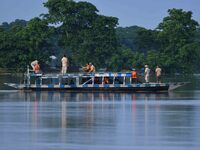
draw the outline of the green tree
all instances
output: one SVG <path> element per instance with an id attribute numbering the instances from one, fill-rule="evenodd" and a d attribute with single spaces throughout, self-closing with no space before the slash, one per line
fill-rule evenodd
<path id="1" fill-rule="evenodd" d="M 112 55 L 111 60 L 109 65 L 109 69 L 114 71 L 129 70 L 133 67 L 132 61 L 134 57 L 133 58 L 134 54 L 132 50 L 125 47 L 118 47 L 117 51 L 119 52 L 114 55 Z"/>
<path id="2" fill-rule="evenodd" d="M 43 15 L 45 19 L 49 21 L 49 23 L 54 24 L 58 24 L 57 31 L 60 36 L 59 45 L 69 50 L 71 55 L 73 59 L 78 65 L 83 64 L 87 62 L 93 62 L 96 66 L 100 67 L 104 67 L 108 65 L 111 57 L 115 52 L 117 48 L 117 44 L 115 32 L 115 28 L 118 22 L 118 19 L 113 17 L 108 17 L 97 14 L 98 12 L 96 7 L 90 3 L 86 2 L 76 2 L 72 0 L 49 0 L 43 5 L 50 10 L 48 14 Z"/>
<path id="3" fill-rule="evenodd" d="M 124 27 L 126 28 L 121 27 L 117 27 L 116 29 L 116 33 L 119 44 L 124 47 L 129 48 L 133 51 L 138 51 L 139 47 L 138 49 L 138 42 L 137 44 L 139 34 L 138 36 L 138 34 L 140 30 L 144 29 L 144 28 L 136 26 L 131 26 L 129 27 Z"/>
<path id="4" fill-rule="evenodd" d="M 180 48 L 180 55 L 177 56 L 177 62 L 175 63 L 181 63 L 185 62 L 185 63 L 183 66 L 182 64 L 180 69 L 185 71 L 186 72 L 191 72 L 195 71 L 195 72 L 197 71 L 199 67 L 200 51 L 200 41 L 197 41 L 187 44 Z"/>
<path id="5" fill-rule="evenodd" d="M 144 53 L 139 52 L 135 52 L 133 55 L 132 62 L 132 66 L 135 68 L 139 69 L 143 68 L 146 63 L 146 58 L 144 54 Z"/>
<path id="6" fill-rule="evenodd" d="M 159 25 L 157 29 L 159 31 L 158 33 L 158 37 L 160 44 L 160 50 L 163 54 L 164 55 L 168 56 L 166 60 L 165 59 L 166 64 L 168 64 L 167 68 L 173 68 L 172 71 L 178 70 L 185 68 L 185 66 L 187 66 L 188 61 L 187 63 L 184 59 L 180 59 L 183 55 L 184 50 L 185 52 L 185 47 L 187 47 L 187 51 L 192 48 L 188 48 L 188 46 L 192 46 L 194 41 L 195 34 L 197 31 L 198 26 L 198 22 L 192 19 L 192 12 L 190 11 L 186 12 L 181 9 L 169 9 L 168 12 L 169 12 L 169 16 L 165 17 L 163 20 Z M 193 54 L 189 52 L 188 54 L 184 53 L 184 58 L 187 58 L 191 60 L 195 59 Z"/>
<path id="7" fill-rule="evenodd" d="M 19 44 L 21 48 L 20 52 L 21 52 L 20 58 L 18 58 L 23 60 L 21 62 L 28 64 L 31 61 L 35 59 L 37 59 L 41 62 L 39 63 L 43 63 L 48 60 L 52 50 L 52 45 L 50 42 L 50 36 L 53 32 L 53 28 L 48 26 L 48 24 L 45 20 L 41 20 L 41 19 L 36 17 L 36 18 L 31 19 L 28 23 L 26 27 L 17 34 L 18 38 L 22 39 L 17 43 Z"/>
<path id="8" fill-rule="evenodd" d="M 6 29 L 2 32 L 0 32 L 0 55 L 3 56 L 7 56 L 5 57 L 0 57 L 0 67 L 5 68 L 14 68 L 19 70 L 23 70 L 33 59 L 38 59 L 42 63 L 46 61 L 49 57 L 49 54 L 51 50 L 51 43 L 49 43 L 49 37 L 51 32 L 51 28 L 48 25 L 48 23 L 38 18 L 34 18 L 28 22 L 26 26 L 18 24 L 19 25 L 8 25 L 11 27 Z"/>
<path id="9" fill-rule="evenodd" d="M 0 67 L 3 68 L 12 68 L 20 70 L 22 70 L 20 69 L 26 66 L 20 66 L 21 60 L 20 62 L 18 58 L 21 57 L 20 52 L 21 47 L 19 43 L 21 41 L 21 37 L 18 37 L 17 33 L 18 34 L 24 28 L 24 24 L 19 23 L 11 22 L 11 24 L 7 24 L 6 27 L 4 22 L 2 26 L 0 27 L 4 29 L 3 30 L 0 34 Z"/>
<path id="10" fill-rule="evenodd" d="M 157 50 L 159 49 L 159 45 L 157 37 L 157 31 L 155 30 L 140 29 L 139 31 L 138 29 L 136 41 L 135 42 L 137 46 L 137 51 L 139 52 L 143 52 L 141 53 L 148 54 L 146 53 L 150 50 Z"/>

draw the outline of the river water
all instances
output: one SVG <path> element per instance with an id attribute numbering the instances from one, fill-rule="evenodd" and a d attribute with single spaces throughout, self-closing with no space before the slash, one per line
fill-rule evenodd
<path id="1" fill-rule="evenodd" d="M 134 150 L 161 150 L 199 150 L 200 144 L 200 89 L 198 86 L 200 79 L 197 78 L 189 85 L 172 92 L 162 93 L 77 93 L 55 92 L 25 92 L 7 89 L 1 85 L 0 96 L 0 150 Z M 6 79 L 1 76 L 0 79 L 2 83 Z"/>

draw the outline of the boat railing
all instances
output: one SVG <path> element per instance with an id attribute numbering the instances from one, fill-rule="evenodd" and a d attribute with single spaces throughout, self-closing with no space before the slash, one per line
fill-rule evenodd
<path id="1" fill-rule="evenodd" d="M 34 73 L 34 71 L 29 69 L 29 67 L 27 67 L 27 71 L 25 75 L 25 77 L 24 84 L 28 86 L 33 85 L 31 84 L 40 85 L 65 85 L 78 85 L 83 86 L 87 84 L 91 84 L 92 85 L 96 84 L 101 85 L 99 84 L 105 85 L 103 84 L 116 85 L 124 85 L 122 86 L 133 84 L 132 82 L 131 73 L 129 72 L 105 72 L 85 73 L 68 73 L 64 74 L 58 73 L 46 74 L 38 73 Z M 151 83 L 154 84 L 159 84 L 157 83 Z M 138 84 L 142 84 L 140 83 L 135 83 Z M 107 83 L 106 81 L 107 79 Z"/>
<path id="2" fill-rule="evenodd" d="M 48 79 L 52 80 L 53 83 L 49 83 L 52 84 L 60 84 L 58 85 L 65 84 L 66 84 L 66 81 L 63 83 L 62 82 L 63 79 L 74 79 L 74 81 L 68 81 L 69 83 L 67 84 L 71 84 L 72 83 L 77 85 L 94 84 L 124 84 L 125 86 L 127 77 L 130 78 L 129 83 L 130 85 L 131 81 L 131 73 L 121 73 L 105 72 L 87 73 L 73 73 L 59 74 L 53 73 L 55 74 L 50 74 L 34 73 L 34 71 L 29 69 L 29 66 L 27 66 L 27 71 L 25 74 L 24 84 L 30 86 L 34 81 L 32 80 L 35 80 L 35 84 L 40 85 L 45 84 L 44 80 L 47 79 L 48 81 Z M 112 82 L 107 83 L 103 82 L 105 81 L 105 78 L 110 78 L 108 79 Z M 97 83 L 96 79 L 100 80 Z M 32 79 L 33 78 L 35 79 Z M 55 81 L 56 80 L 58 81 Z M 119 81 L 120 80 L 122 81 Z"/>
<path id="3" fill-rule="evenodd" d="M 84 85 L 90 82 L 91 80 L 92 82 L 92 78 L 88 80 L 81 85 Z"/>

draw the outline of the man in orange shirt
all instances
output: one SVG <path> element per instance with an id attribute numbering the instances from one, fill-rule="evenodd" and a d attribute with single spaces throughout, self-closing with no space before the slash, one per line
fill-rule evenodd
<path id="1" fill-rule="evenodd" d="M 138 83 L 138 78 L 136 69 L 132 69 L 132 77 L 131 75 L 132 79 L 132 83 Z"/>

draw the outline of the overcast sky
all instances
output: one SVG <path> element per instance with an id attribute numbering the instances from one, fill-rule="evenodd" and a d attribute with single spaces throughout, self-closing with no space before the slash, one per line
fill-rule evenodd
<path id="1" fill-rule="evenodd" d="M 167 10 L 173 8 L 181 8 L 186 11 L 193 11 L 193 19 L 197 20 L 200 24 L 200 0 L 83 0 L 90 2 L 96 6 L 100 14 L 107 16 L 113 16 L 119 18 L 119 26 L 123 26 L 123 27 L 135 25 L 153 29 L 157 27 L 157 25 L 161 22 L 164 17 L 168 15 Z M 43 6 L 43 2 L 45 2 L 48 0 L 0 0 L 0 23 L 5 22 L 10 22 L 16 19 L 21 19 L 28 20 L 34 17 L 38 16 L 42 13 L 46 13 L 47 11 Z"/>

